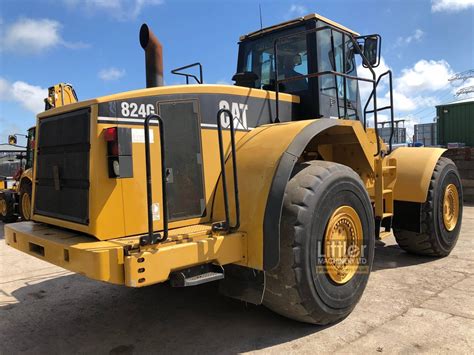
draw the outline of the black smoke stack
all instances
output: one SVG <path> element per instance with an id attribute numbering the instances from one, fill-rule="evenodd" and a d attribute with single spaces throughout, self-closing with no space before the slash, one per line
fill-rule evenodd
<path id="1" fill-rule="evenodd" d="M 146 78 L 146 86 L 147 88 L 163 86 L 163 63 L 162 46 L 158 39 L 155 36 L 147 24 L 143 24 L 140 29 L 140 43 L 145 52 Z"/>

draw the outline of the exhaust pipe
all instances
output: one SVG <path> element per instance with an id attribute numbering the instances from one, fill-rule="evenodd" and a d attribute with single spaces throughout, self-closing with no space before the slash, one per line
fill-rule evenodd
<path id="1" fill-rule="evenodd" d="M 162 46 L 158 39 L 155 36 L 147 24 L 143 24 L 140 29 L 140 33 L 139 36 L 141 45 L 145 52 L 146 78 L 146 86 L 147 88 L 163 86 L 163 63 Z"/>

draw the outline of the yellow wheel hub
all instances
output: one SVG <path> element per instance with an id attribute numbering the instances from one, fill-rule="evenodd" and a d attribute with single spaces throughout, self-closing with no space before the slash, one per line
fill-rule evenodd
<path id="1" fill-rule="evenodd" d="M 30 196 L 28 193 L 24 193 L 22 196 L 22 209 L 23 215 L 25 218 L 25 220 L 29 220 L 31 217 L 31 201 Z"/>
<path id="2" fill-rule="evenodd" d="M 7 212 L 7 205 L 5 200 L 4 199 L 0 199 L 0 215 L 5 216 Z"/>
<path id="3" fill-rule="evenodd" d="M 326 230 L 324 242 L 325 262 L 328 275 L 336 284 L 343 284 L 349 281 L 356 274 L 359 264 L 362 247 L 363 234 L 361 221 L 356 211 L 351 206 L 341 206 L 334 212 L 329 220 Z"/>
<path id="4" fill-rule="evenodd" d="M 459 194 L 457 189 L 454 184 L 449 184 L 446 188 L 444 193 L 443 206 L 443 221 L 445 226 L 448 231 L 454 230 L 457 224 L 459 216 Z"/>

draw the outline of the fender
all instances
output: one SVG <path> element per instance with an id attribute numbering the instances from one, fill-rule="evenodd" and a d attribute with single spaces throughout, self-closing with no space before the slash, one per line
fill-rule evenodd
<path id="1" fill-rule="evenodd" d="M 375 145 L 370 140 L 360 123 L 356 121 L 329 119 L 314 119 L 259 126 L 244 136 L 237 142 L 237 166 L 240 201 L 241 223 L 239 230 L 247 234 L 247 260 L 239 264 L 259 270 L 270 270 L 278 265 L 280 256 L 280 221 L 285 189 L 296 163 L 310 143 L 318 136 L 320 144 L 338 144 L 339 140 L 346 140 L 350 138 L 350 144 L 358 146 L 361 157 L 367 171 L 372 171 Z M 222 197 L 222 182 L 220 181 L 216 191 L 213 209 L 213 220 L 224 220 Z M 226 169 L 228 179 L 229 201 L 230 214 L 234 217 L 234 197 L 231 192 L 233 184 L 232 173 L 232 159 L 228 158 Z"/>
<path id="2" fill-rule="evenodd" d="M 29 180 L 31 183 L 33 179 L 33 176 L 32 169 L 30 168 L 26 170 L 23 173 L 19 182 L 18 189 L 19 192 L 21 187 L 21 186 L 25 180 Z"/>
<path id="3" fill-rule="evenodd" d="M 426 201 L 430 182 L 434 169 L 439 159 L 446 150 L 441 148 L 423 148 L 401 147 L 394 150 L 387 158 L 395 158 L 397 166 L 397 176 L 394 188 L 394 200 L 401 201 L 423 203 Z"/>

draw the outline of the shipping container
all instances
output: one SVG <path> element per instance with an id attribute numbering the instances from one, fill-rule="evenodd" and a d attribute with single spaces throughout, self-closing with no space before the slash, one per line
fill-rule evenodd
<path id="1" fill-rule="evenodd" d="M 414 138 L 413 143 L 421 143 L 425 146 L 437 146 L 437 123 L 425 123 L 421 124 L 414 125 Z"/>
<path id="2" fill-rule="evenodd" d="M 406 143 L 406 128 L 400 127 L 395 127 L 393 133 L 392 144 L 401 144 Z M 382 127 L 378 129 L 378 134 L 387 145 L 389 142 L 390 137 L 391 133 L 391 127 Z"/>
<path id="3" fill-rule="evenodd" d="M 474 147 L 474 98 L 436 106 L 438 121 L 438 145 L 446 146 L 450 143 L 463 143 L 467 146 Z"/>

